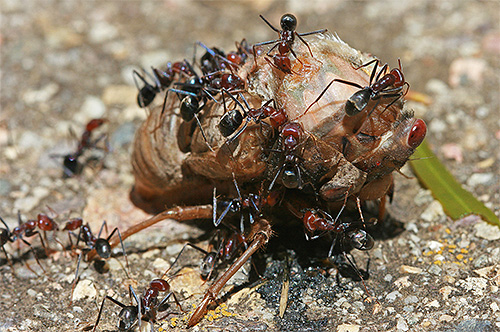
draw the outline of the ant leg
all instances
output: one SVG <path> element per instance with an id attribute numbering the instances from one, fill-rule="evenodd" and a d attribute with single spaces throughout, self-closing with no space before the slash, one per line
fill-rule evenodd
<path id="1" fill-rule="evenodd" d="M 122 239 L 120 231 L 117 226 L 116 226 L 107 238 L 106 240 L 109 244 L 109 239 L 113 236 L 115 232 L 117 232 L 120 243 L 121 244 L 122 252 L 124 256 L 126 263 L 126 267 L 125 271 L 127 276 L 129 279 L 131 278 L 129 272 L 130 272 L 130 268 L 127 256 Z"/>
<path id="2" fill-rule="evenodd" d="M 192 327 L 198 323 L 204 316 L 210 303 L 216 299 L 221 290 L 228 281 L 245 263 L 253 254 L 267 243 L 272 234 L 272 230 L 268 221 L 264 219 L 260 219 L 253 224 L 250 236 L 252 241 L 246 250 L 207 291 L 202 301 L 193 314 L 188 322 L 188 327 Z"/>
<path id="3" fill-rule="evenodd" d="M 96 322 L 92 331 L 95 332 L 96 330 L 101 317 L 105 301 L 107 299 L 111 301 L 115 304 L 121 307 L 121 308 L 125 308 L 127 306 L 125 305 L 119 301 L 111 297 L 106 295 L 103 300 L 101 305 L 100 308 Z"/>
<path id="4" fill-rule="evenodd" d="M 70 297 L 70 305 L 72 305 L 73 296 L 74 290 L 78 281 L 78 274 L 81 260 L 82 254 L 82 252 L 81 251 L 78 258 L 77 265 L 74 280 L 73 280 L 71 292 Z"/>
<path id="5" fill-rule="evenodd" d="M 334 82 L 337 82 L 353 86 L 358 88 L 360 89 L 364 88 L 362 86 L 356 83 L 347 81 L 340 79 L 333 79 L 323 90 L 317 98 L 316 98 L 314 102 L 309 105 L 303 114 L 296 118 L 291 121 L 295 121 L 299 119 L 305 115 L 313 105 L 317 103 L 323 96 Z"/>
<path id="6" fill-rule="evenodd" d="M 198 114 L 194 114 L 194 118 L 196 119 L 199 129 L 200 127 L 200 132 L 202 135 L 202 136 L 204 139 L 207 146 L 211 152 L 215 152 L 209 143 L 207 138 L 205 134 L 198 116 L 196 115 Z"/>
<path id="7" fill-rule="evenodd" d="M 17 277 L 15 273 L 15 270 L 13 264 L 11 260 L 8 256 L 7 252 L 4 246 L 5 245 L 0 246 L 2 247 L 2 251 L 4 252 L 6 259 L 8 263 L 11 268 L 11 272 L 14 277 Z"/>

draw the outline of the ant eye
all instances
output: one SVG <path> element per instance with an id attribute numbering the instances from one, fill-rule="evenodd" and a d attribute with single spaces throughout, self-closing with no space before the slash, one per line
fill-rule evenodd
<path id="1" fill-rule="evenodd" d="M 418 147 L 422 142 L 425 137 L 426 133 L 426 125 L 424 121 L 420 119 L 419 119 L 417 120 L 416 120 L 413 126 L 410 131 L 408 138 L 408 144 L 410 147 L 414 149 Z"/>

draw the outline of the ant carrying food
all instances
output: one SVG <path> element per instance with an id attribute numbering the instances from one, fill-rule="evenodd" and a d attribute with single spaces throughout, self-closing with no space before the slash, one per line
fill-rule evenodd
<path id="1" fill-rule="evenodd" d="M 87 246 L 79 255 L 74 279 L 71 292 L 70 301 L 72 303 L 74 289 L 78 281 L 80 263 L 84 251 L 87 252 L 94 250 L 101 259 L 107 259 L 111 257 L 111 246 L 109 241 L 116 232 L 119 238 L 122 250 L 126 263 L 126 267 L 125 271 L 128 277 L 129 266 L 127 257 L 119 229 L 116 226 L 107 238 L 101 238 L 101 233 L 105 227 L 107 231 L 107 226 L 106 221 L 104 221 L 96 237 L 92 232 L 88 224 L 83 225 L 80 219 L 70 219 L 67 223 L 64 229 L 69 231 L 77 229 L 79 224 L 79 233 L 78 233 L 76 246 L 77 248 L 81 239 Z"/>
<path id="2" fill-rule="evenodd" d="M 280 23 L 282 31 L 276 28 L 261 15 L 260 16 L 269 27 L 279 34 L 279 38 L 274 40 L 258 43 L 253 45 L 253 52 L 255 60 L 256 58 L 256 47 L 275 43 L 274 45 L 266 54 L 267 56 L 272 58 L 273 62 L 271 62 L 266 58 L 269 63 L 276 68 L 287 74 L 292 73 L 290 58 L 288 57 L 288 53 L 291 53 L 302 65 L 302 61 L 297 56 L 293 48 L 295 37 L 299 38 L 300 41 L 306 45 L 312 57 L 313 57 L 311 49 L 306 41 L 301 37 L 326 32 L 328 29 L 323 29 L 305 33 L 298 33 L 295 31 L 297 24 L 297 20 L 295 16 L 291 14 L 286 14 L 281 17 Z M 278 47 L 278 54 L 271 56 L 270 53 Z"/>

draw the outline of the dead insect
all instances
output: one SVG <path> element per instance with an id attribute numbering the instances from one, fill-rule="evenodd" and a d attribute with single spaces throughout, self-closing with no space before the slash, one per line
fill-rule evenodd
<path id="1" fill-rule="evenodd" d="M 371 61 L 336 37 L 326 34 L 303 43 L 293 44 L 293 36 L 302 35 L 295 32 L 296 19 L 286 14 L 282 19 L 282 29 L 279 39 L 255 45 L 276 44 L 270 51 L 279 46 L 280 55 L 291 53 L 304 65 L 302 76 L 286 75 L 267 65 L 266 57 L 255 57 L 236 70 L 235 74 L 249 83 L 242 92 L 234 95 L 223 91 L 221 96 L 230 98 L 235 106 L 228 111 L 224 101 L 207 100 L 199 126 L 194 130 L 184 130 L 172 115 L 181 106 L 176 98 L 167 98 L 165 105 L 166 113 L 154 109 L 136 136 L 132 160 L 136 183 L 131 195 L 135 203 L 146 210 L 158 212 L 167 207 L 212 203 L 214 187 L 226 197 L 242 198 L 233 184 L 236 180 L 247 192 L 258 192 L 259 188 L 279 190 L 283 196 L 298 195 L 300 201 L 315 201 L 319 203 L 301 210 L 297 214 L 312 237 L 329 232 L 346 246 L 367 250 L 373 246 L 373 239 L 364 231 L 364 221 L 343 222 L 322 212 L 324 206 L 345 206 L 347 199 L 364 200 L 382 199 L 392 192 L 392 172 L 399 170 L 425 136 L 425 123 L 403 108 L 403 88 L 406 83 L 397 70 L 383 76 L 384 67 L 375 78 L 376 71 L 366 72 L 363 65 Z M 210 287 L 187 325 L 193 326 L 203 317 L 209 304 L 216 299 L 220 291 L 231 277 L 254 253 L 265 245 L 273 234 L 267 213 L 254 215 L 254 220 L 245 236 L 247 248 Z M 134 229 L 141 229 L 165 216 L 181 220 L 207 217 L 205 206 L 171 208 Z M 364 86 L 370 87 L 370 95 L 363 111 L 346 113 L 346 101 Z M 378 105 L 379 99 L 389 99 L 388 106 Z M 331 84 L 338 81 L 358 82 L 354 84 Z M 192 86 L 202 90 L 203 82 Z M 207 149 L 205 141 L 210 141 L 212 149 Z M 195 96 L 200 97 L 201 90 L 196 90 Z M 268 180 L 271 186 L 263 185 Z"/>

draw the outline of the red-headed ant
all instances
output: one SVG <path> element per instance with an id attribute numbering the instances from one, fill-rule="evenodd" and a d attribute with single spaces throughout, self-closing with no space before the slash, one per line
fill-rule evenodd
<path id="1" fill-rule="evenodd" d="M 301 63 L 303 63 L 298 58 L 293 48 L 294 41 L 296 36 L 306 45 L 312 57 L 313 57 L 312 51 L 306 41 L 301 37 L 328 31 L 325 29 L 304 33 L 298 33 L 295 31 L 297 24 L 297 20 L 295 16 L 291 14 L 286 14 L 281 17 L 280 23 L 282 31 L 276 28 L 261 15 L 260 16 L 263 21 L 273 30 L 278 33 L 279 38 L 274 40 L 258 43 L 253 45 L 253 53 L 256 60 L 256 47 L 275 43 L 274 46 L 265 54 L 272 58 L 273 62 L 271 62 L 266 58 L 271 65 L 287 74 L 292 73 L 290 59 L 287 54 L 290 53 Z M 278 48 L 278 54 L 271 56 L 270 53 L 276 48 Z"/>
<path id="2" fill-rule="evenodd" d="M 236 132 L 233 137 L 229 138 L 227 143 L 229 143 L 236 139 L 246 128 L 251 120 L 255 123 L 260 123 L 264 119 L 269 118 L 272 127 L 277 129 L 288 121 L 288 117 L 283 109 L 277 108 L 274 99 L 269 100 L 259 108 L 251 108 L 247 101 L 240 92 L 238 96 L 243 100 L 245 107 L 231 94 L 224 91 L 223 91 L 223 99 L 225 93 L 229 95 L 240 108 L 242 111 L 241 113 L 237 108 L 227 111 L 225 102 L 224 98 L 223 103 L 225 110 L 224 114 L 221 118 L 218 126 L 221 133 L 225 138 Z M 242 123 L 245 118 L 245 122 L 241 128 Z M 274 106 L 270 106 L 272 102 Z M 237 132 L 236 131 L 239 127 L 240 128 Z"/>
<path id="3" fill-rule="evenodd" d="M 95 325 L 92 332 L 95 332 L 101 317 L 106 299 L 123 308 L 118 315 L 118 321 L 117 326 L 120 331 L 129 331 L 134 327 L 136 322 L 139 327 L 139 331 L 141 331 L 141 323 L 143 320 L 148 321 L 151 325 L 151 332 L 154 332 L 153 324 L 157 321 L 162 320 L 172 313 L 168 313 L 164 316 L 157 319 L 158 312 L 164 311 L 164 306 L 172 295 L 176 304 L 182 312 L 185 312 L 179 302 L 175 294 L 171 289 L 169 282 L 163 279 L 167 274 L 170 269 L 177 261 L 181 254 L 179 254 L 169 269 L 159 278 L 152 280 L 142 296 L 138 297 L 131 285 L 129 285 L 129 296 L 135 299 L 137 305 L 126 305 L 115 299 L 106 295 L 102 302 Z M 166 294 L 160 301 L 158 298 L 161 292 Z"/>
<path id="4" fill-rule="evenodd" d="M 145 77 L 135 70 L 133 70 L 133 77 L 135 84 L 139 91 L 137 98 L 138 105 L 142 108 L 149 106 L 153 101 L 157 94 L 170 87 L 170 86 L 175 79 L 177 75 L 185 75 L 187 78 L 193 74 L 183 60 L 182 62 L 168 63 L 165 70 L 151 67 L 152 74 L 151 74 L 144 70 L 143 71 L 154 83 L 154 85 L 148 82 Z M 139 84 L 136 79 L 139 78 L 144 84 L 142 88 L 139 88 Z"/>
<path id="5" fill-rule="evenodd" d="M 281 148 L 280 150 L 272 150 L 272 152 L 279 153 L 279 157 L 281 165 L 275 173 L 269 186 L 268 191 L 272 189 L 279 177 L 283 186 L 290 189 L 302 189 L 305 184 L 302 178 L 303 173 L 308 173 L 304 168 L 300 166 L 302 160 L 301 153 L 299 150 L 304 142 L 306 133 L 300 123 L 296 122 L 288 122 L 282 126 L 278 143 Z"/>
<path id="6" fill-rule="evenodd" d="M 311 105 L 307 108 L 305 112 L 296 119 L 303 117 L 313 105 L 319 101 L 333 83 L 337 82 L 353 86 L 360 89 L 347 99 L 345 106 L 345 111 L 348 116 L 354 116 L 363 111 L 371 100 L 376 100 L 377 102 L 373 108 L 367 114 L 368 118 L 376 108 L 381 99 L 390 98 L 395 98 L 385 107 L 384 111 L 405 95 L 408 90 L 403 93 L 404 86 L 409 87 L 409 83 L 405 81 L 400 60 L 398 58 L 399 68 L 394 68 L 388 73 L 381 77 L 380 76 L 387 71 L 388 63 L 383 66 L 375 77 L 380 60 L 375 59 L 356 68 L 356 70 L 374 63 L 375 64 L 370 77 L 369 86 L 363 87 L 357 83 L 339 79 L 335 79 L 330 82 Z"/>
<path id="7" fill-rule="evenodd" d="M 79 160 L 82 155 L 88 150 L 97 148 L 97 144 L 107 136 L 104 134 L 99 136 L 98 138 L 92 139 L 93 132 L 109 120 L 103 118 L 91 119 L 87 124 L 84 131 L 80 139 L 76 150 L 74 153 L 63 155 L 58 155 L 54 154 L 52 157 L 63 157 L 63 177 L 66 178 L 81 174 L 84 166 Z"/>
<path id="8" fill-rule="evenodd" d="M 111 257 L 111 247 L 109 241 L 117 231 L 117 233 L 121 244 L 122 250 L 126 263 L 126 267 L 125 271 L 128 277 L 129 266 L 127 257 L 119 229 L 116 226 L 107 238 L 101 238 L 101 234 L 104 228 L 107 227 L 106 221 L 104 221 L 96 238 L 87 223 L 85 226 L 77 219 L 70 219 L 67 223 L 64 229 L 71 231 L 71 229 L 76 230 L 78 224 L 80 224 L 79 233 L 78 233 L 76 246 L 77 248 L 81 239 L 87 246 L 79 255 L 74 280 L 72 286 L 70 301 L 71 302 L 73 297 L 73 293 L 77 282 L 78 282 L 78 275 L 81 259 L 84 251 L 88 252 L 95 249 L 98 256 L 102 259 L 107 259 Z"/>
<path id="9" fill-rule="evenodd" d="M 14 268 L 12 262 L 7 253 L 5 246 L 8 242 L 12 243 L 18 239 L 30 247 L 31 251 L 32 251 L 36 261 L 44 273 L 45 271 L 38 258 L 34 249 L 29 242 L 28 242 L 23 238 L 23 234 L 28 237 L 38 234 L 43 244 L 43 240 L 39 232 L 35 231 L 36 225 L 36 221 L 30 220 L 29 222 L 29 229 L 26 225 L 22 230 L 20 227 L 16 227 L 12 233 L 4 220 L 0 216 L 0 220 L 6 228 L 0 228 L 0 245 L 11 268 L 12 274 L 15 275 Z M 21 221 L 20 216 L 18 212 L 19 223 Z M 26 266 L 31 270 L 28 265 Z M 28 223 L 22 224 L 23 225 L 28 224 Z"/>

